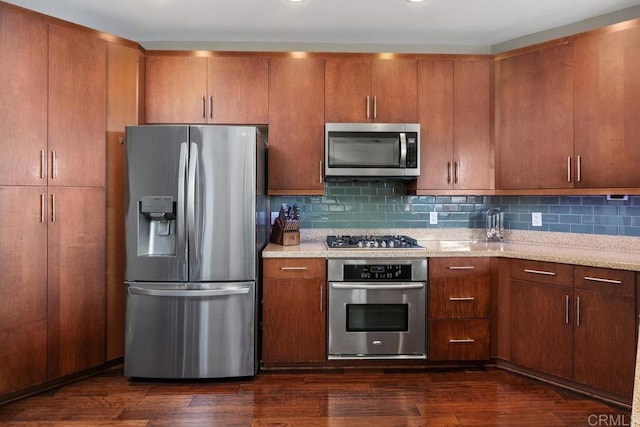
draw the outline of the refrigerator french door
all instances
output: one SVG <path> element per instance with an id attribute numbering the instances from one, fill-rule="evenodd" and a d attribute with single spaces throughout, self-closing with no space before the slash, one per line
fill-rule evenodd
<path id="1" fill-rule="evenodd" d="M 124 365 L 126 376 L 154 378 L 217 378 L 255 375 L 256 370 L 256 304 L 257 256 L 266 237 L 257 210 L 264 208 L 264 137 L 258 128 L 242 126 L 182 126 L 159 125 L 126 127 L 126 281 L 127 297 Z"/>

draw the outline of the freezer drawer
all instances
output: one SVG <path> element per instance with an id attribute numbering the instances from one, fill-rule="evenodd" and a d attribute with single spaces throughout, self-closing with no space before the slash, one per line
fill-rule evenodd
<path id="1" fill-rule="evenodd" d="M 256 371 L 255 344 L 255 282 L 215 283 L 143 283 L 127 282 L 126 323 L 124 366 L 126 376 L 150 378 L 215 378 L 253 376 Z"/>

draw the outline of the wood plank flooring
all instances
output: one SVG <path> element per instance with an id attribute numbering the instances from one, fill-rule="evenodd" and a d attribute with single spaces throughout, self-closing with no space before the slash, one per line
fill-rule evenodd
<path id="1" fill-rule="evenodd" d="M 306 427 L 329 426 L 333 427 L 460 426 L 581 426 L 630 425 L 630 411 L 595 400 L 508 372 L 496 369 L 440 371 L 345 371 L 322 373 L 262 373 L 251 379 L 216 381 L 162 381 L 132 380 L 123 376 L 122 366 L 117 366 L 96 376 L 34 396 L 0 406 L 0 427 L 96 426 L 149 427 L 215 426 L 234 427 Z"/>

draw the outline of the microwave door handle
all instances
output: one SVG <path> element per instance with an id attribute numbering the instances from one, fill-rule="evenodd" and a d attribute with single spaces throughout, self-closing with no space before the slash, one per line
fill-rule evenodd
<path id="1" fill-rule="evenodd" d="M 406 133 L 402 132 L 399 134 L 400 140 L 400 167 L 404 168 L 406 165 L 407 150 Z"/>

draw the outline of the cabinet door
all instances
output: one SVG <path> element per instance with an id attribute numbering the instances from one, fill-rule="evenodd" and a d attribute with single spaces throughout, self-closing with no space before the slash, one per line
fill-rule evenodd
<path id="1" fill-rule="evenodd" d="M 419 121 L 421 125 L 421 145 L 420 162 L 421 170 L 417 182 L 417 189 L 451 189 L 453 185 L 453 107 L 453 93 L 454 89 L 453 66 L 453 61 L 437 60 L 423 60 L 418 62 L 418 107 Z"/>
<path id="2" fill-rule="evenodd" d="M 373 107 L 373 100 L 371 96 L 371 60 L 366 58 L 349 59 L 341 58 L 331 58 L 326 60 L 325 69 L 325 118 L 327 123 L 352 122 L 371 122 Z"/>
<path id="3" fill-rule="evenodd" d="M 0 136 L 0 185 L 46 185 L 47 121 L 47 50 L 48 24 L 35 16 L 3 9 L 0 12 L 0 55 L 3 59 L 0 63 Z"/>
<path id="4" fill-rule="evenodd" d="M 492 177 L 494 173 L 491 145 L 491 69 L 492 65 L 490 61 L 455 61 L 453 79 L 454 83 L 453 98 L 453 175 L 452 180 L 454 189 L 466 190 L 475 189 L 490 189 L 493 185 Z"/>
<path id="5" fill-rule="evenodd" d="M 383 123 L 417 123 L 417 61 L 413 59 L 394 59 L 392 60 L 373 60 L 372 65 L 372 82 L 371 82 L 373 101 L 372 121 Z"/>
<path id="6" fill-rule="evenodd" d="M 570 309 L 574 291 L 569 287 L 562 287 L 532 282 L 513 280 L 511 284 L 512 292 L 511 300 L 512 306 L 511 333 L 512 353 L 512 362 L 518 365 L 569 379 L 573 377 L 573 327 Z"/>
<path id="7" fill-rule="evenodd" d="M 266 124 L 268 120 L 268 58 L 230 57 L 215 57 L 208 59 L 208 92 L 209 100 L 207 119 L 208 123 L 233 124 Z"/>
<path id="8" fill-rule="evenodd" d="M 205 123 L 207 106 L 207 58 L 192 56 L 171 56 L 151 55 L 146 57 L 146 123 Z"/>
<path id="9" fill-rule="evenodd" d="M 640 177 L 637 170 L 640 161 L 640 120 L 640 72 L 640 27 L 637 23 L 617 25 L 614 30 L 576 38 L 575 45 L 575 153 L 579 158 L 579 175 L 576 181 L 576 186 L 585 188 L 604 187 L 640 187 Z"/>
<path id="10" fill-rule="evenodd" d="M 526 189 L 573 188 L 572 164 L 574 131 L 573 44 L 566 44 L 503 59 L 499 63 L 497 102 L 499 109 L 497 120 L 497 134 L 500 153 L 500 189 Z"/>
<path id="11" fill-rule="evenodd" d="M 0 288 L 2 295 L 0 314 L 0 340 L 4 349 L 0 353 L 0 395 L 45 382 L 46 377 L 47 309 L 47 272 L 45 267 L 47 260 L 47 228 L 45 207 L 46 195 L 46 187 L 6 186 L 0 188 L 0 205 L 3 209 L 3 213 L 0 217 L 0 228 L 2 235 L 0 242 Z"/>
<path id="12" fill-rule="evenodd" d="M 64 188 L 49 188 L 48 237 L 48 274 L 49 280 L 48 299 L 48 380 L 100 365 L 105 362 L 105 196 L 103 188 Z"/>
<path id="13" fill-rule="evenodd" d="M 323 194 L 324 111 L 324 60 L 312 58 L 308 59 L 271 59 L 269 66 L 269 120 L 268 191 L 270 195 L 283 194 Z"/>
<path id="14" fill-rule="evenodd" d="M 326 358 L 326 271 L 326 261 L 322 259 L 267 259 L 265 263 L 262 301 L 263 305 L 262 346 L 262 357 L 264 365 L 296 362 L 324 362 Z"/>
<path id="15" fill-rule="evenodd" d="M 70 28 L 50 24 L 49 39 L 49 97 L 48 101 L 49 163 L 49 185 L 60 186 L 86 186 L 103 187 L 105 182 L 106 65 L 106 42 L 97 38 L 94 34 Z"/>

